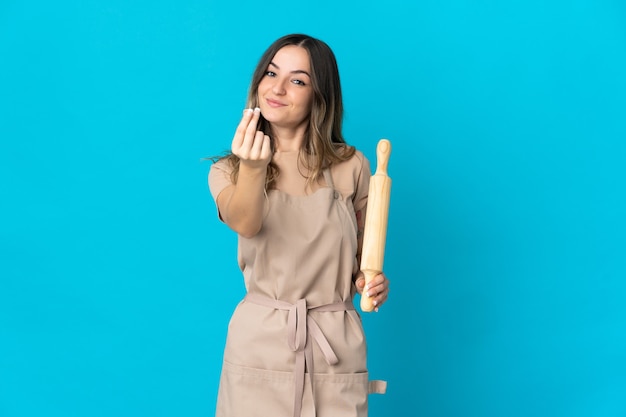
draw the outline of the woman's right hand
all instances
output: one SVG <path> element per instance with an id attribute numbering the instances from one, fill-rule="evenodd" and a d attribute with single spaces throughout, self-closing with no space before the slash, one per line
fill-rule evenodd
<path id="1" fill-rule="evenodd" d="M 243 237 L 250 238 L 257 234 L 262 227 L 264 214 L 264 206 L 267 167 L 272 157 L 270 138 L 261 131 L 257 131 L 257 127 L 260 116 L 260 109 L 245 109 L 241 122 L 236 130 L 231 147 L 232 153 L 239 158 L 240 162 L 236 183 L 230 185 L 223 189 L 217 197 L 217 204 L 223 220 L 235 231 Z"/>
<path id="2" fill-rule="evenodd" d="M 257 131 L 257 127 L 260 116 L 260 108 L 246 109 L 240 123 L 237 128 L 232 142 L 231 149 L 232 153 L 240 158 L 240 164 L 252 168 L 265 168 L 271 160 L 272 155 L 269 136 L 264 134 L 262 131 Z"/>

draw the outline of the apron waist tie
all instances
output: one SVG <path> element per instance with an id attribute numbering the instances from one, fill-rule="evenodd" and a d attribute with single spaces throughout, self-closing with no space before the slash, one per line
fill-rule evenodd
<path id="1" fill-rule="evenodd" d="M 290 349 L 296 353 L 294 372 L 295 384 L 295 392 L 293 416 L 300 417 L 304 392 L 305 368 L 308 370 L 311 389 L 315 389 L 312 378 L 313 372 L 313 354 L 311 338 L 316 342 L 323 354 L 326 361 L 330 366 L 338 363 L 338 359 L 327 339 L 316 322 L 309 316 L 308 311 L 332 312 L 354 310 L 352 300 L 345 301 L 313 307 L 307 307 L 305 298 L 298 300 L 295 304 L 270 298 L 256 294 L 247 294 L 244 299 L 245 301 L 279 310 L 288 311 L 288 320 L 287 324 L 288 342 Z"/>

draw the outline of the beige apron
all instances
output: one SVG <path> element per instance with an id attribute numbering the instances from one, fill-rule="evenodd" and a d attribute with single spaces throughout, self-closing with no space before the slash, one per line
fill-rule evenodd
<path id="1" fill-rule="evenodd" d="M 366 345 L 361 321 L 352 303 L 354 292 L 352 276 L 356 269 L 356 221 L 352 203 L 335 190 L 329 170 L 324 170 L 324 176 L 327 185 L 307 196 L 295 196 L 276 190 L 269 191 L 267 213 L 261 231 L 251 239 L 239 237 L 239 258 L 248 294 L 235 310 L 229 324 L 216 412 L 218 417 L 367 417 L 367 394 L 385 392 L 385 381 L 369 381 L 366 363 Z"/>

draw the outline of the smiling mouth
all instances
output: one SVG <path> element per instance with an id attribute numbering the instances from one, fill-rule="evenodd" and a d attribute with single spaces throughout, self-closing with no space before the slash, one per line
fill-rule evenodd
<path id="1" fill-rule="evenodd" d="M 278 101 L 270 99 L 266 99 L 267 104 L 271 107 L 274 108 L 282 107 L 286 105 Z"/>

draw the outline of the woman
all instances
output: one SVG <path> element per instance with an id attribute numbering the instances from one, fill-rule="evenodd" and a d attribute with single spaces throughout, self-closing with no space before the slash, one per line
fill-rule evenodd
<path id="1" fill-rule="evenodd" d="M 309 36 L 296 34 L 283 37 L 274 42 L 262 56 L 253 75 L 246 109 L 232 141 L 232 153 L 214 163 L 209 174 L 209 186 L 218 208 L 220 219 L 238 234 L 238 258 L 248 294 L 235 310 L 229 325 L 217 406 L 217 417 L 293 416 L 342 417 L 367 415 L 367 393 L 385 391 L 383 381 L 369 381 L 366 364 L 366 345 L 361 322 L 352 302 L 355 293 L 365 291 L 373 297 L 377 312 L 388 296 L 388 281 L 384 274 L 378 275 L 367 288 L 358 267 L 371 167 L 363 154 L 344 142 L 341 126 L 343 111 L 339 74 L 334 54 L 325 43 Z"/>

